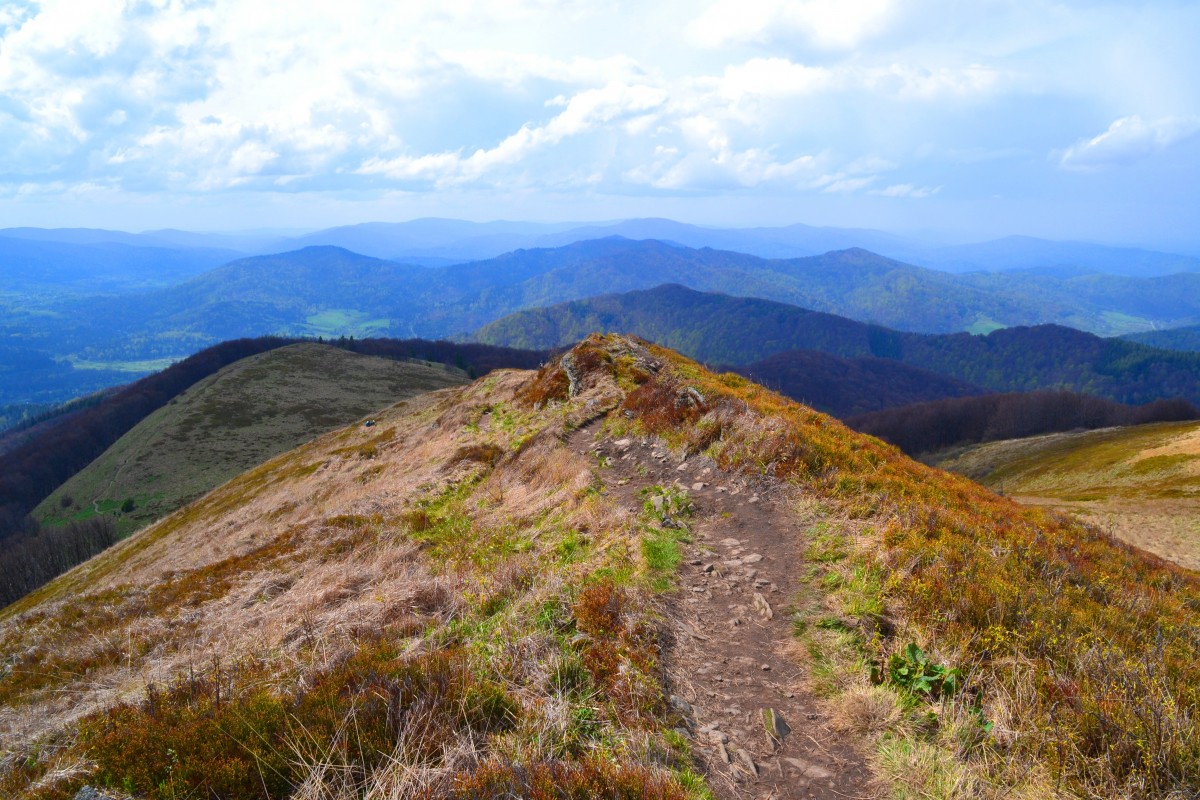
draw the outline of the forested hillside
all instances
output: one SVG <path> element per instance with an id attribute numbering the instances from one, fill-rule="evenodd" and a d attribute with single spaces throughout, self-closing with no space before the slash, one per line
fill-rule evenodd
<path id="1" fill-rule="evenodd" d="M 480 330 L 476 337 L 488 343 L 545 347 L 567 344 L 588 329 L 629 331 L 675 348 L 688 355 L 710 363 L 745 364 L 791 350 L 819 350 L 846 358 L 874 357 L 894 360 L 972 385 L 1000 392 L 1063 388 L 1136 404 L 1177 396 L 1200 403 L 1200 354 L 1162 351 L 1120 339 L 1108 339 L 1056 325 L 1002 329 L 986 335 L 927 335 L 898 331 L 770 301 L 697 292 L 680 286 L 664 286 L 648 291 L 605 296 L 512 315 Z M 786 355 L 755 366 L 756 379 L 782 387 L 781 375 L 794 371 Z"/>
<path id="2" fill-rule="evenodd" d="M 734 366 L 732 370 L 790 398 L 840 418 L 928 401 L 985 394 L 985 389 L 892 360 L 869 357 L 848 359 L 813 350 L 802 350 L 779 353 L 748 365 Z"/>
<path id="3" fill-rule="evenodd" d="M 851 417 L 845 423 L 856 430 L 876 436 L 896 445 L 909 455 L 917 456 L 961 445 L 1020 438 L 1049 433 L 1200 419 L 1200 410 L 1184 400 L 1160 400 L 1136 406 L 1117 403 L 1101 398 L 1064 391 L 1038 391 L 1027 393 L 1008 393 L 924 402 Z"/>
<path id="4" fill-rule="evenodd" d="M 1200 352 L 1200 326 L 1186 326 L 1178 328 L 1152 331 L 1126 335 L 1123 339 L 1163 349 Z"/>

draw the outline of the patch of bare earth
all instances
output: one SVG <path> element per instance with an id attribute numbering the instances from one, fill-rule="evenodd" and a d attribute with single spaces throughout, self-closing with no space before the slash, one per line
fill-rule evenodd
<path id="1" fill-rule="evenodd" d="M 656 485 L 678 485 L 687 490 L 696 509 L 688 524 L 692 534 L 680 569 L 678 593 L 667 601 L 670 636 L 666 651 L 673 705 L 686 722 L 688 735 L 715 791 L 721 798 L 829 799 L 877 797 L 867 764 L 846 736 L 833 730 L 827 712 L 806 688 L 802 671 L 786 653 L 792 635 L 789 606 L 799 587 L 803 553 L 801 524 L 788 508 L 784 485 L 720 471 L 709 459 L 696 458 L 683 462 L 650 439 L 596 439 L 598 428 L 592 426 L 574 433 L 569 443 L 575 451 L 606 459 L 608 467 L 600 473 L 615 505 L 636 514 L 645 502 L 640 490 Z M 768 734 L 768 724 L 774 725 L 778 737 Z"/>

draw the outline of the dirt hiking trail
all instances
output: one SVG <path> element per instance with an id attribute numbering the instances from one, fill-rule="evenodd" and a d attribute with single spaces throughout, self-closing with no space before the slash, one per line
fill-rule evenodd
<path id="1" fill-rule="evenodd" d="M 637 513 L 646 501 L 640 490 L 656 485 L 686 488 L 695 509 L 688 523 L 694 541 L 685 545 L 678 590 L 667 602 L 670 629 L 664 655 L 671 683 L 671 703 L 687 724 L 689 738 L 716 794 L 730 800 L 748 798 L 840 800 L 880 796 L 866 763 L 847 738 L 831 729 L 818 701 L 804 688 L 801 669 L 784 652 L 792 638 L 790 608 L 803 566 L 802 525 L 783 502 L 783 490 L 776 481 L 720 471 L 710 460 L 698 456 L 683 462 L 651 439 L 601 439 L 599 425 L 590 425 L 573 433 L 568 444 L 579 453 L 606 460 L 601 472 L 608 494 L 617 504 Z M 771 720 L 782 739 L 767 734 Z"/>

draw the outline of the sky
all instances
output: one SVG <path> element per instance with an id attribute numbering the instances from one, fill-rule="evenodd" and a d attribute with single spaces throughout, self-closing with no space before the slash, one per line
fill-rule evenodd
<path id="1" fill-rule="evenodd" d="M 1042 2 L 1038 0 L 407 0 L 254 0 L 0 0 L 0 226 L 220 229 L 303 228 L 427 217 L 595 221 L 653 215 L 720 226 L 808 224 L 933 232 L 963 239 L 1022 234 L 1200 252 L 1200 2 Z"/>

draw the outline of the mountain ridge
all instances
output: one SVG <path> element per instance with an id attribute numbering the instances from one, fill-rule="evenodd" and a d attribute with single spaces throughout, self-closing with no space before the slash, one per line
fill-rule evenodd
<path id="1" fill-rule="evenodd" d="M 1200 579 L 1062 517 L 1023 508 L 966 480 L 913 463 L 894 449 L 733 375 L 716 375 L 666 350 L 616 335 L 589 339 L 536 372 L 503 372 L 381 412 L 376 427 L 338 430 L 252 470 L 0 613 L 0 661 L 10 666 L 0 685 L 0 728 L 17 757 L 0 764 L 0 787 L 21 800 L 45 790 L 66 798 L 87 780 L 161 800 L 183 793 L 284 798 L 312 785 L 338 800 L 373 791 L 456 798 L 552 792 L 677 800 L 775 790 L 785 799 L 859 794 L 866 776 L 885 785 L 928 785 L 942 779 L 975 794 L 1030 798 L 1113 789 L 1164 798 L 1200 778 L 1194 692 L 1200 668 L 1191 656 Z M 906 682 L 900 667 L 930 669 L 932 692 Z"/>

